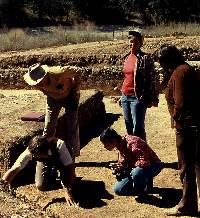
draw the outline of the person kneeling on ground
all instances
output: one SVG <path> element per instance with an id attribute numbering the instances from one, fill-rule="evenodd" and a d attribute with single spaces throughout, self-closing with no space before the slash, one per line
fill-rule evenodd
<path id="1" fill-rule="evenodd" d="M 148 146 L 146 142 L 140 138 L 136 136 L 131 135 L 127 135 L 123 137 L 118 134 L 114 129 L 108 128 L 104 130 L 100 136 L 100 141 L 103 143 L 105 148 L 110 151 L 116 148 L 119 152 L 119 157 L 118 162 L 110 165 L 113 172 L 116 176 L 117 180 L 116 184 L 114 186 L 114 192 L 119 195 L 137 195 L 139 196 L 148 193 L 153 186 L 153 178 L 159 174 L 161 170 L 161 161 L 152 149 Z"/>
<path id="2" fill-rule="evenodd" d="M 44 136 L 39 135 L 32 138 L 29 143 L 26 149 L 18 158 L 12 167 L 3 175 L 2 179 L 4 182 L 11 183 L 15 176 L 24 168 L 25 168 L 29 161 L 33 160 L 37 160 L 35 179 L 35 183 L 38 190 L 43 191 L 49 190 L 55 186 L 57 169 L 60 171 L 61 183 L 65 191 L 65 196 L 68 206 L 75 206 L 76 204 L 73 197 L 72 193 L 72 189 L 73 183 L 75 176 L 75 167 L 69 152 L 63 140 L 57 139 L 52 139 L 50 141 Z"/>

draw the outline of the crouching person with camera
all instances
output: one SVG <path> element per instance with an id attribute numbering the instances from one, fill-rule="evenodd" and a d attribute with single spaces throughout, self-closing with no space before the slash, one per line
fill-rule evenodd
<path id="1" fill-rule="evenodd" d="M 68 206 L 75 206 L 77 205 L 72 194 L 72 189 L 75 176 L 75 170 L 74 163 L 67 148 L 63 140 L 52 138 L 48 138 L 44 136 L 40 135 L 32 138 L 29 143 L 26 149 L 18 158 L 12 167 L 3 175 L 2 179 L 4 183 L 11 183 L 15 177 L 22 169 L 26 167 L 29 161 L 35 160 L 37 162 L 36 167 L 35 180 L 35 184 L 38 190 L 43 191 L 54 189 L 57 185 L 56 179 L 57 177 L 57 170 L 59 170 L 60 174 L 61 183 L 63 188 L 66 201 Z"/>
<path id="2" fill-rule="evenodd" d="M 117 182 L 114 186 L 114 192 L 119 195 L 132 195 L 139 196 L 148 193 L 153 187 L 153 178 L 159 174 L 161 170 L 161 162 L 156 154 L 149 146 L 145 141 L 138 137 L 132 135 L 120 136 L 114 129 L 108 128 L 101 133 L 100 140 L 103 143 L 105 148 L 110 151 L 115 148 L 119 151 L 119 155 L 118 162 L 110 165 L 111 169 L 113 170 L 113 174 L 116 175 Z"/>

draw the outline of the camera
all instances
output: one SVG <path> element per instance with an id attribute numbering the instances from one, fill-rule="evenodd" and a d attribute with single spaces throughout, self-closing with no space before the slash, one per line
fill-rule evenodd
<path id="1" fill-rule="evenodd" d="M 117 172 L 115 169 L 112 173 L 114 174 L 112 175 L 115 175 L 117 180 L 120 181 L 125 178 L 129 176 L 131 171 L 131 169 L 126 167 L 127 168 L 123 168 L 119 170 L 118 168 Z"/>

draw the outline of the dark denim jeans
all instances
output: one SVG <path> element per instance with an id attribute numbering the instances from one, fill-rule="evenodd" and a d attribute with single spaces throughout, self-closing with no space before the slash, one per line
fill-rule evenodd
<path id="1" fill-rule="evenodd" d="M 145 125 L 145 119 L 146 109 L 147 109 L 144 103 L 143 102 L 138 100 L 136 96 L 128 96 L 122 93 L 121 100 L 124 116 L 126 128 L 127 130 L 127 134 L 132 135 L 134 135 L 140 137 L 144 140 L 146 140 Z"/>
<path id="2" fill-rule="evenodd" d="M 139 167 L 133 168 L 131 172 L 128 176 L 124 178 L 120 181 L 117 181 L 113 188 L 115 193 L 119 195 L 137 195 L 141 194 L 145 192 L 145 189 L 149 181 L 151 180 L 160 173 L 161 169 L 161 164 L 159 163 L 155 164 L 153 164 L 148 167 L 144 167 L 144 168 Z"/>

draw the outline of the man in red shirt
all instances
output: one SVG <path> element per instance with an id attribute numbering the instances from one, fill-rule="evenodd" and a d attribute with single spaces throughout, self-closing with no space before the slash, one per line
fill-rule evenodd
<path id="1" fill-rule="evenodd" d="M 104 130 L 100 137 L 100 141 L 104 144 L 104 147 L 108 150 L 112 150 L 115 148 L 119 151 L 119 155 L 118 162 L 111 165 L 113 172 L 117 177 L 117 181 L 114 187 L 114 192 L 119 195 L 139 195 L 147 193 L 149 187 L 148 186 L 150 183 L 152 186 L 153 178 L 160 173 L 161 169 L 161 161 L 153 150 L 149 147 L 145 141 L 140 138 L 136 136 L 128 135 L 122 137 L 113 129 L 109 128 Z"/>

